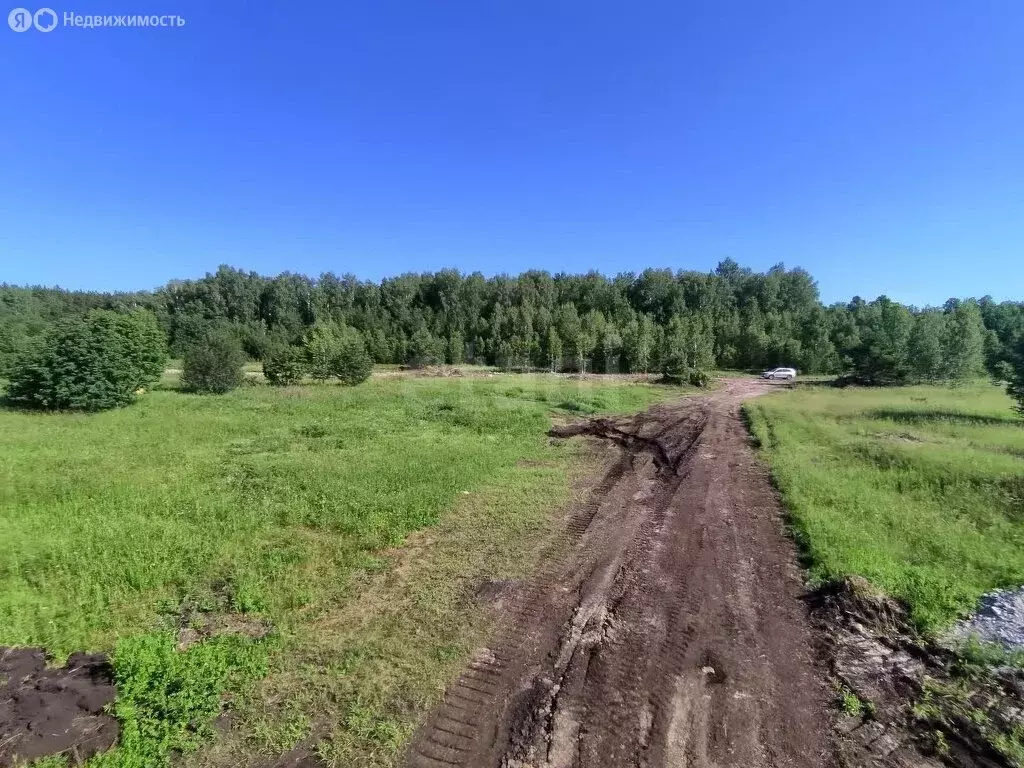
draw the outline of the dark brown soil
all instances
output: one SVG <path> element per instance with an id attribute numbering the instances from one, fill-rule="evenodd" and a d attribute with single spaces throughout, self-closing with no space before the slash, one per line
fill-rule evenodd
<path id="1" fill-rule="evenodd" d="M 783 534 L 778 501 L 765 474 L 753 457 L 739 411 L 741 401 L 771 386 L 749 380 L 728 382 L 720 392 L 656 407 L 633 418 L 589 421 L 555 429 L 552 436 L 593 435 L 618 444 L 620 455 L 545 557 L 538 574 L 508 601 L 503 624 L 489 648 L 481 650 L 414 738 L 407 760 L 415 768 L 440 766 L 566 768 L 640 766 L 820 768 L 834 764 L 826 673 L 816 653 L 792 543 Z"/>
<path id="2" fill-rule="evenodd" d="M 835 680 L 867 705 L 862 713 L 841 718 L 839 729 L 845 736 L 838 741 L 843 765 L 877 768 L 990 768 L 1018 766 L 994 747 L 1000 737 L 1011 735 L 1024 721 L 1024 671 L 1010 667 L 970 666 L 957 655 L 916 635 L 905 606 L 877 592 L 864 579 L 850 578 L 821 590 L 812 596 L 812 619 L 822 638 Z"/>
<path id="3" fill-rule="evenodd" d="M 114 699 L 115 691 L 111 667 L 103 654 L 74 653 L 63 668 L 47 668 L 45 651 L 37 648 L 0 648 L 0 766 L 6 767 L 47 755 L 69 753 L 73 764 L 111 747 L 118 738 L 119 724 L 105 709 Z"/>

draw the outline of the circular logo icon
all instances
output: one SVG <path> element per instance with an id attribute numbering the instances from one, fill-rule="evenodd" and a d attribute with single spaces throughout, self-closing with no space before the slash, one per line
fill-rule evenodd
<path id="1" fill-rule="evenodd" d="M 26 31 L 33 26 L 33 16 L 32 12 L 24 8 L 16 8 L 11 10 L 8 16 L 8 23 L 11 29 L 17 32 L 22 32 Z"/>
<path id="2" fill-rule="evenodd" d="M 57 17 L 55 12 L 49 8 L 41 8 L 35 12 L 33 19 L 33 23 L 36 29 L 42 32 L 49 32 L 56 28 L 57 24 Z"/>

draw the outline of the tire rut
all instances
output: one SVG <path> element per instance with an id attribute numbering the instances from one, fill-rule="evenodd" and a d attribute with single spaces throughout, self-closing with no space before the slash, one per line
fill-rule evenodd
<path id="1" fill-rule="evenodd" d="M 536 575 L 508 608 L 488 649 L 480 650 L 415 736 L 406 759 L 411 768 L 458 766 L 478 768 L 578 768 L 602 766 L 713 768 L 770 766 L 817 767 L 831 763 L 824 687 L 811 644 L 791 545 L 782 534 L 777 500 L 763 472 L 755 465 L 739 415 L 739 402 L 752 392 L 744 383 L 730 383 L 724 391 L 660 406 L 630 418 L 589 420 L 552 429 L 553 438 L 588 436 L 614 442 L 620 454 L 544 555 Z"/>

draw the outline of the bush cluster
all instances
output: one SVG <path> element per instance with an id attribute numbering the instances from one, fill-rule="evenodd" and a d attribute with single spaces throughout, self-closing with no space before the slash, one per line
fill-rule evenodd
<path id="1" fill-rule="evenodd" d="M 11 366 L 7 394 L 8 400 L 26 407 L 96 411 L 123 406 L 132 402 L 140 391 L 158 381 L 164 370 L 166 359 L 166 339 L 153 313 L 145 310 L 122 312 L 107 310 L 93 310 L 83 316 L 64 320 L 51 327 L 40 340 L 19 356 Z"/>
<path id="2" fill-rule="evenodd" d="M 430 365 L 437 365 L 445 363 L 445 350 L 444 343 L 425 329 L 421 328 L 414 333 L 409 342 L 406 358 L 406 363 L 413 368 L 420 368 Z M 510 354 L 506 352 L 499 362 L 504 368 L 509 365 Z"/>
<path id="3" fill-rule="evenodd" d="M 354 328 L 329 324 L 315 325 L 305 339 L 302 347 L 282 345 L 271 348 L 263 359 L 263 372 L 269 383 L 277 385 L 288 385 L 298 383 L 305 374 L 319 381 L 335 378 L 349 386 L 355 386 L 369 378 L 373 363 L 361 334 Z"/>
<path id="4" fill-rule="evenodd" d="M 354 329 L 346 328 L 339 341 L 333 363 L 333 373 L 344 385 L 355 386 L 368 379 L 372 371 L 373 363 L 360 334 Z"/>
<path id="5" fill-rule="evenodd" d="M 293 346 L 282 344 L 268 349 L 262 359 L 263 373 L 268 382 L 275 385 L 284 386 L 295 384 L 301 380 L 305 372 L 305 366 L 302 349 Z"/>
<path id="6" fill-rule="evenodd" d="M 677 384 L 688 384 L 695 387 L 705 388 L 710 384 L 711 378 L 709 374 L 703 370 L 691 368 L 684 365 L 676 366 L 671 365 L 663 367 L 663 380 L 668 383 Z"/>
<path id="7" fill-rule="evenodd" d="M 205 394 L 222 394 L 237 388 L 244 379 L 243 367 L 245 360 L 245 355 L 240 342 L 230 330 L 225 328 L 217 328 L 207 333 L 205 337 L 194 342 L 185 352 L 181 382 L 183 388 L 189 391 Z"/>

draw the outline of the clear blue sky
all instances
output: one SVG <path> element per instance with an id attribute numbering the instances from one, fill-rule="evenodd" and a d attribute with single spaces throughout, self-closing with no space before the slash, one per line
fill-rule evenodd
<path id="1" fill-rule="evenodd" d="M 50 33 L 0 31 L 4 91 L 0 125 L 0 281 L 101 289 L 152 288 L 171 278 L 198 277 L 224 263 L 261 272 L 353 272 L 365 279 L 450 266 L 492 274 L 533 268 L 612 273 L 652 266 L 706 270 L 726 256 L 760 270 L 780 261 L 812 271 L 826 301 L 883 293 L 919 305 L 965 294 L 1024 299 L 1024 4 L 1016 0 L 820 2 L 709 0 L 620 2 L 545 0 L 354 0 L 273 4 L 232 0 L 84 0 L 53 10 L 90 14 L 181 14 L 183 29 L 57 29 Z"/>

